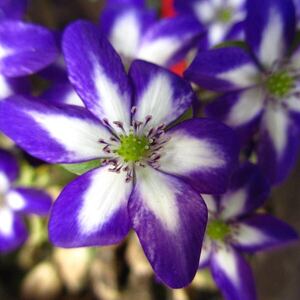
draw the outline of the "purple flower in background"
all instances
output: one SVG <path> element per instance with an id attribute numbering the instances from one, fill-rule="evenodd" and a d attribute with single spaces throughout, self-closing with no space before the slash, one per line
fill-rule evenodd
<path id="1" fill-rule="evenodd" d="M 53 62 L 58 54 L 54 39 L 52 33 L 45 28 L 37 25 L 29 24 L 19 20 L 25 12 L 27 1 L 5 0 L 7 1 L 0 1 L 0 88 L 0 100 L 15 93 L 22 93 L 28 91 L 28 84 L 23 78 L 21 81 L 20 77 L 32 74 L 40 70 Z"/>
<path id="2" fill-rule="evenodd" d="M 120 58 L 106 39 L 98 33 L 97 28 L 88 22 L 80 21 L 73 24 L 66 30 L 63 41 L 63 49 L 71 81 L 88 109 L 72 106 L 54 106 L 40 102 L 27 100 L 21 97 L 13 97 L 0 103 L 0 129 L 31 154 L 50 163 L 78 163 L 93 160 L 103 161 L 102 165 L 77 178 L 65 188 L 53 206 L 49 226 L 50 238 L 55 245 L 66 247 L 96 246 L 113 244 L 122 241 L 132 227 L 136 231 L 146 255 L 159 278 L 172 287 L 181 287 L 187 285 L 195 275 L 198 263 L 202 241 L 207 219 L 207 210 L 199 193 L 222 193 L 226 188 L 228 179 L 237 157 L 236 143 L 232 130 L 220 123 L 204 119 L 188 120 L 172 128 L 167 127 L 190 107 L 194 94 L 189 84 L 183 79 L 160 67 L 144 61 L 134 61 L 127 75 Z"/>
<path id="3" fill-rule="evenodd" d="M 300 27 L 300 18 L 299 20 L 300 14 L 300 1 L 298 0 L 293 0 L 294 2 L 294 3 L 296 10 L 296 18 L 297 16 L 296 20 L 297 24 L 297 29 L 299 29 Z"/>
<path id="4" fill-rule="evenodd" d="M 197 45 L 200 38 L 204 33 L 202 26 L 192 17 L 188 16 L 184 16 L 167 19 L 158 20 L 154 11 L 146 7 L 145 1 L 129 0 L 125 1 L 109 0 L 100 17 L 100 26 L 101 32 L 105 34 L 121 57 L 124 64 L 129 67 L 133 59 L 141 59 L 164 66 L 169 67 L 183 59 L 190 50 Z M 80 106 L 84 105 L 66 78 L 62 82 L 61 77 L 57 81 L 55 72 L 52 77 L 55 82 L 53 86 L 42 96 L 45 100 L 56 103 L 70 104 Z M 66 69 L 61 58 L 55 69 L 62 73 Z"/>
<path id="5" fill-rule="evenodd" d="M 204 33 L 203 28 L 194 17 L 188 16 L 181 16 L 157 20 L 153 10 L 148 9 L 143 2 L 134 0 L 122 2 L 122 1 L 109 0 L 100 17 L 100 27 L 103 31 L 121 57 L 124 63 L 130 66 L 130 62 L 135 59 L 141 59 L 163 66 L 169 67 L 178 62 L 185 57 L 189 50 L 196 46 L 200 38 Z"/>
<path id="6" fill-rule="evenodd" d="M 300 137 L 299 131 L 300 119 L 299 77 L 300 73 L 300 49 L 289 55 L 295 35 L 295 11 L 292 0 L 268 0 L 264 1 L 252 0 L 248 2 L 248 16 L 246 22 L 246 38 L 252 53 L 247 53 L 244 49 L 235 47 L 223 48 L 199 53 L 185 75 L 188 78 L 205 88 L 219 92 L 226 93 L 206 108 L 207 115 L 218 119 L 234 128 L 238 131 L 243 142 L 256 134 L 258 162 L 268 178 L 275 184 L 284 180 L 295 163 L 298 152 Z"/>
<path id="7" fill-rule="evenodd" d="M 205 195 L 204 199 L 207 205 L 209 213 L 209 219 L 200 260 L 200 268 L 210 267 L 214 280 L 226 299 L 227 300 L 257 300 L 254 279 L 250 267 L 240 252 L 249 253 L 253 253 L 282 245 L 298 239 L 296 232 L 287 224 L 269 215 L 254 213 L 254 211 L 262 205 L 268 194 L 269 189 L 266 181 L 257 167 L 251 164 L 247 163 L 240 167 L 238 171 L 233 175 L 231 184 L 227 193 L 221 196 L 214 197 Z"/>
<path id="8" fill-rule="evenodd" d="M 27 214 L 31 214 L 46 215 L 50 209 L 51 203 L 51 198 L 43 191 L 31 188 L 15 187 L 13 183 L 17 178 L 19 171 L 18 164 L 14 157 L 8 152 L 0 149 L 0 252 L 6 252 L 14 250 L 23 244 L 27 238 L 27 231 L 22 219 L 22 215 Z"/>
<path id="9" fill-rule="evenodd" d="M 24 15 L 26 11 L 28 5 L 27 0 L 0 0 L 0 21 L 7 19 L 21 19 Z"/>
<path id="10" fill-rule="evenodd" d="M 179 0 L 174 0 L 175 7 L 178 13 L 189 14 L 196 16 L 198 20 L 207 30 L 207 47 L 212 47 L 220 43 L 228 40 L 239 39 L 243 37 L 243 32 L 244 26 L 243 22 L 246 16 L 245 1 L 247 0 Z"/>

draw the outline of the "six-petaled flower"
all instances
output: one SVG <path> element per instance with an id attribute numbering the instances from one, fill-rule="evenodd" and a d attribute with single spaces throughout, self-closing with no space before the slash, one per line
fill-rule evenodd
<path id="1" fill-rule="evenodd" d="M 299 91 L 299 48 L 290 55 L 293 41 L 295 37 L 295 11 L 292 0 L 283 1 L 279 0 L 269 0 L 262 2 L 258 0 L 248 2 L 248 16 L 246 20 L 246 39 L 251 50 L 251 54 L 242 48 L 236 47 L 221 48 L 199 53 L 190 67 L 186 72 L 186 77 L 211 90 L 225 93 L 208 106 L 206 112 L 208 116 L 216 118 L 236 129 L 240 134 L 241 141 L 245 142 L 255 135 L 256 150 L 259 164 L 272 183 L 276 184 L 285 179 L 295 162 L 298 152 L 300 136 L 299 131 L 300 102 Z"/>
<path id="2" fill-rule="evenodd" d="M 227 300 L 253 300 L 257 299 L 254 279 L 249 265 L 243 257 L 241 253 L 248 253 L 252 254 L 256 252 L 284 245 L 298 239 L 298 235 L 290 226 L 276 218 L 268 214 L 260 213 L 255 213 L 255 210 L 261 206 L 267 198 L 269 189 L 268 183 L 258 168 L 250 163 L 245 163 L 234 174 L 228 191 L 223 196 L 214 196 L 204 195 L 204 199 L 207 205 L 209 214 L 208 220 L 208 224 L 199 266 L 202 268 L 209 266 L 212 273 L 213 278 Z"/>
<path id="3" fill-rule="evenodd" d="M 127 76 L 120 58 L 105 38 L 99 35 L 95 27 L 88 22 L 80 21 L 73 24 L 66 30 L 63 41 L 63 49 L 71 81 L 88 109 L 72 106 L 53 106 L 16 96 L 0 102 L 0 129 L 31 154 L 51 163 L 75 163 L 97 159 L 102 161 L 102 166 L 81 176 L 66 186 L 53 206 L 49 225 L 50 239 L 55 245 L 69 247 L 104 245 L 116 243 L 122 240 L 132 227 L 136 231 L 146 255 L 159 278 L 172 287 L 182 287 L 191 281 L 196 271 L 207 218 L 206 206 L 198 193 L 221 193 L 225 191 L 229 177 L 237 159 L 237 146 L 233 131 L 226 126 L 213 120 L 203 119 L 188 120 L 170 128 L 170 124 L 185 112 L 190 106 L 194 95 L 189 83 L 165 69 L 144 61 L 134 61 Z"/>
<path id="4" fill-rule="evenodd" d="M 193 119 L 182 122 L 177 120 L 190 106 L 195 97 L 189 83 L 151 62 L 169 67 L 187 54 L 203 34 L 203 23 L 208 30 L 208 47 L 235 37 L 242 38 L 245 25 L 247 41 L 251 53 L 236 47 L 200 53 L 186 75 L 204 87 L 227 93 L 206 109 L 207 113 L 236 128 L 242 140 L 247 141 L 255 135 L 251 142 L 259 143 L 259 163 L 274 184 L 282 180 L 294 163 L 299 143 L 299 90 L 299 49 L 291 56 L 292 42 L 295 36 L 295 8 L 291 0 L 262 1 L 220 0 L 176 1 L 178 10 L 191 11 L 200 19 L 200 23 L 190 16 L 182 16 L 156 21 L 153 11 L 146 8 L 143 0 L 109 0 L 101 16 L 102 34 L 89 22 L 77 22 L 68 28 L 62 41 L 70 79 L 79 96 L 68 83 L 64 63 L 59 73 L 49 69 L 39 74 L 58 83 L 45 93 L 42 100 L 16 96 L 0 101 L 0 129 L 31 154 L 50 163 L 81 163 L 86 166 L 92 161 L 95 168 L 71 182 L 62 192 L 54 205 L 49 222 L 50 239 L 56 245 L 64 247 L 107 245 L 121 241 L 132 227 L 136 232 L 143 248 L 158 277 L 169 286 L 177 288 L 188 284 L 196 273 L 207 217 L 207 208 L 199 193 L 219 194 L 225 191 L 238 152 L 233 132 L 226 126 L 209 119 Z M 251 270 L 239 252 L 252 252 L 275 246 L 296 239 L 297 235 L 289 226 L 273 217 L 252 212 L 262 205 L 268 190 L 268 185 L 256 167 L 246 162 L 233 177 L 229 190 L 222 196 L 204 196 L 209 210 L 209 218 L 200 266 L 210 264 L 213 276 L 226 298 L 230 300 L 252 300 L 256 298 Z M 0 98 L 5 98 L 18 92 L 26 96 L 28 86 L 20 76 L 29 75 L 47 66 L 57 55 L 52 34 L 44 28 L 18 21 L 25 11 L 27 1 L 8 0 L 0 4 Z M 33 189 L 16 188 L 11 184 L 17 173 L 17 164 L 10 154 L 0 150 L 0 251 L 13 250 L 25 241 L 27 234 L 20 217 L 21 212 L 47 214 L 51 200 L 45 193 Z M 118 55 L 105 38 L 103 32 L 117 50 Z M 247 21 L 242 23 L 247 10 Z"/>

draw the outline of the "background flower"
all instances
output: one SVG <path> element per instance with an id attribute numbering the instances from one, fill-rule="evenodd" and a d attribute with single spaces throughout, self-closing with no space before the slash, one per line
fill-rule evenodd
<path id="1" fill-rule="evenodd" d="M 51 204 L 51 200 L 50 196 L 41 190 L 29 188 L 16 187 L 13 183 L 18 178 L 19 169 L 18 164 L 14 157 L 7 151 L 0 149 L 0 252 L 6 252 L 11 251 L 22 245 L 27 240 L 27 232 L 21 216 L 25 214 L 36 214 L 45 216 L 49 211 Z"/>
<path id="2" fill-rule="evenodd" d="M 227 47 L 199 53 L 185 74 L 186 77 L 204 87 L 224 94 L 207 107 L 206 112 L 208 116 L 216 118 L 236 129 L 240 136 L 241 143 L 246 142 L 255 135 L 256 145 L 255 149 L 258 156 L 258 163 L 273 184 L 278 184 L 285 179 L 294 165 L 298 152 L 299 142 L 299 97 L 298 82 L 299 72 L 298 68 L 299 60 L 298 49 L 293 55 L 289 55 L 295 36 L 295 9 L 292 1 L 255 1 L 248 2 L 248 15 L 245 22 L 246 32 L 246 37 L 251 53 L 242 48 L 236 47 Z"/>
<path id="3" fill-rule="evenodd" d="M 176 11 L 183 14 L 189 14 L 195 16 L 198 20 L 207 30 L 207 42 L 202 41 L 201 45 L 210 48 L 225 41 L 241 39 L 243 38 L 244 20 L 246 16 L 245 0 L 192 0 L 188 1 L 182 0 L 174 0 Z"/>
<path id="4" fill-rule="evenodd" d="M 284 245 L 290 242 L 299 239 L 297 233 L 285 223 L 270 215 L 261 213 L 255 213 L 255 210 L 260 207 L 266 199 L 269 189 L 268 184 L 258 168 L 252 164 L 246 163 L 240 167 L 238 171 L 233 175 L 230 187 L 224 195 L 212 197 L 207 195 L 204 198 L 208 208 L 209 214 L 209 218 L 203 250 L 201 254 L 200 263 L 201 268 L 209 266 L 211 270 L 213 278 L 227 300 L 253 300 L 257 299 L 254 280 L 251 269 L 241 253 L 253 253 Z"/>

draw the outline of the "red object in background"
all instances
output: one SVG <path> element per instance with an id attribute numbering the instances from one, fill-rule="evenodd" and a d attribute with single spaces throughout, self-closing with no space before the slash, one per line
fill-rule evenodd
<path id="1" fill-rule="evenodd" d="M 172 17 L 176 15 L 176 12 L 174 6 L 174 0 L 162 0 L 161 14 L 163 18 L 168 17 Z M 171 67 L 171 70 L 176 74 L 180 76 L 182 76 L 187 66 L 187 63 L 184 61 L 182 61 Z"/>
<path id="2" fill-rule="evenodd" d="M 185 62 L 184 60 L 180 62 L 175 65 L 172 66 L 171 69 L 174 73 L 180 76 L 182 76 L 187 67 L 187 65 L 186 60 Z"/>
<path id="3" fill-rule="evenodd" d="M 175 15 L 176 14 L 174 6 L 174 0 L 162 0 L 162 4 L 161 11 L 162 17 L 171 17 Z"/>

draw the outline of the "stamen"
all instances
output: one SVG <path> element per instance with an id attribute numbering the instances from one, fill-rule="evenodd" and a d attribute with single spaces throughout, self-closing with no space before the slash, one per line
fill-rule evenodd
<path id="1" fill-rule="evenodd" d="M 109 123 L 108 119 L 104 118 L 105 119 L 102 119 L 103 124 L 107 126 L 107 127 L 111 127 L 110 123 Z"/>
<path id="2" fill-rule="evenodd" d="M 136 105 L 135 107 L 134 105 L 131 109 L 131 114 L 134 115 L 136 113 L 137 109 Z"/>
<path id="3" fill-rule="evenodd" d="M 113 121 L 113 125 L 114 124 L 119 128 L 125 133 L 126 133 L 122 122 L 118 121 Z"/>
<path id="4" fill-rule="evenodd" d="M 109 145 L 106 145 L 103 149 L 104 152 L 107 153 L 111 153 L 111 150 Z"/>
<path id="5" fill-rule="evenodd" d="M 147 115 L 145 118 L 145 123 L 144 127 L 152 120 L 152 116 L 151 115 Z"/>
<path id="6" fill-rule="evenodd" d="M 103 163 L 111 166 L 107 169 L 111 172 L 120 173 L 121 171 L 126 173 L 124 181 L 129 182 L 134 179 L 134 165 L 139 166 L 144 168 L 149 165 L 156 169 L 160 167 L 159 160 L 161 159 L 161 155 L 160 151 L 163 149 L 163 145 L 171 138 L 165 135 L 165 131 L 166 125 L 163 123 L 155 127 L 148 126 L 153 118 L 151 115 L 147 115 L 143 122 L 132 118 L 130 131 L 126 133 L 123 122 L 117 121 L 113 121 L 111 124 L 105 117 L 103 120 L 103 124 L 109 128 L 112 135 L 108 140 L 99 139 L 99 143 L 104 145 L 103 150 L 105 153 L 109 153 L 113 157 L 103 160 Z M 137 111 L 137 106 L 132 106 L 131 111 L 133 116 Z M 121 134 L 113 129 L 117 127 L 122 130 Z"/>
<path id="7" fill-rule="evenodd" d="M 288 72 L 284 71 L 281 71 L 274 73 L 269 76 L 266 81 L 265 86 L 270 95 L 278 99 L 284 98 L 289 95 L 295 86 L 295 80 L 293 76 Z"/>
<path id="8" fill-rule="evenodd" d="M 101 139 L 98 140 L 99 143 L 108 145 L 108 144 L 105 140 Z"/>

